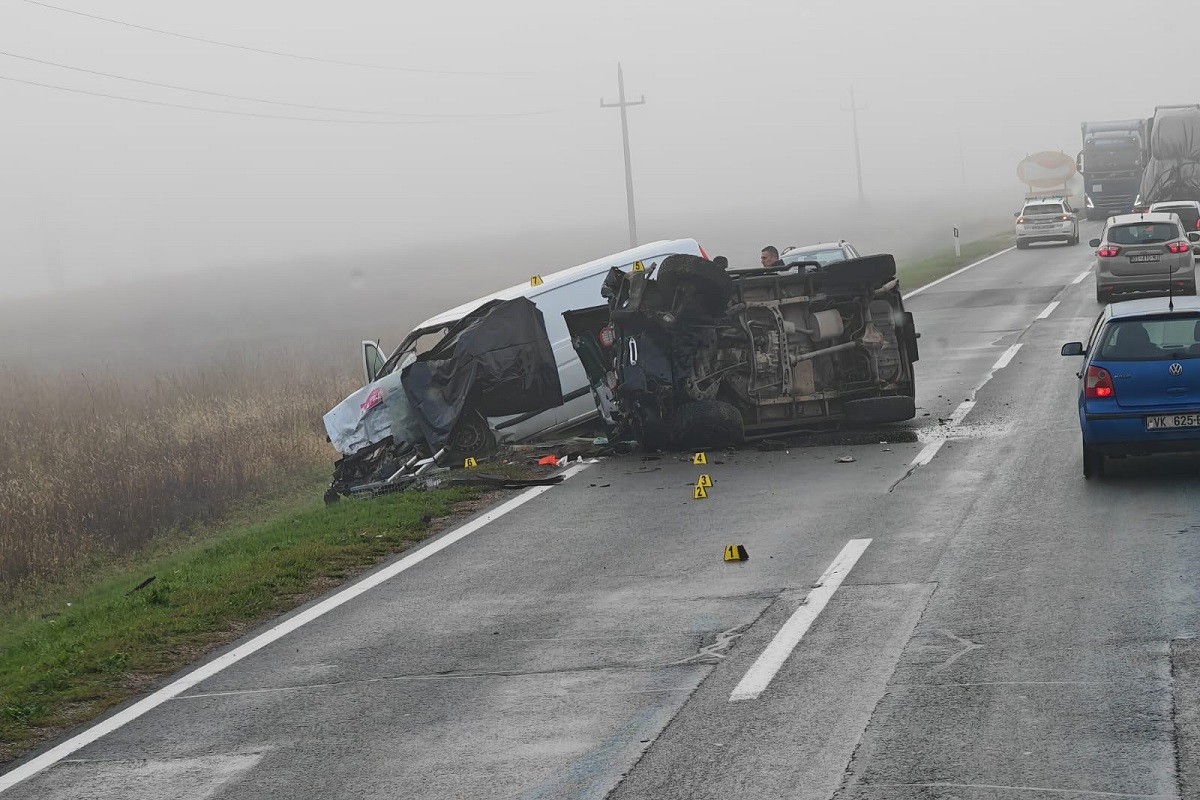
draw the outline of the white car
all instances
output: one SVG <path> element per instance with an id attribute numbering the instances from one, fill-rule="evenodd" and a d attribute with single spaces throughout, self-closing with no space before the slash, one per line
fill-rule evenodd
<path id="1" fill-rule="evenodd" d="M 1063 241 L 1069 245 L 1077 245 L 1080 240 L 1078 218 L 1067 199 L 1060 197 L 1027 200 L 1020 212 L 1015 213 L 1016 220 L 1015 229 L 1017 249 L 1025 249 L 1034 242 Z"/>
<path id="2" fill-rule="evenodd" d="M 851 245 L 843 239 L 836 242 L 824 243 L 802 246 L 787 247 L 780 256 L 784 264 L 793 264 L 803 261 L 811 261 L 819 263 L 822 268 L 831 264 L 861 257 L 860 253 Z"/>

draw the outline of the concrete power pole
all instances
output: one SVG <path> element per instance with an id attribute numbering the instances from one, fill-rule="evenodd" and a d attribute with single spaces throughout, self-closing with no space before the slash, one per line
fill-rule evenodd
<path id="1" fill-rule="evenodd" d="M 857 122 L 857 113 L 860 110 L 856 103 L 854 88 L 852 84 L 850 89 L 851 101 L 850 110 L 852 117 L 852 123 L 855 152 L 855 161 L 857 177 L 858 198 L 861 205 L 865 200 L 862 172 L 859 134 Z"/>
<path id="2" fill-rule="evenodd" d="M 618 83 L 619 99 L 617 103 L 606 103 L 601 97 L 601 108 L 608 108 L 619 107 L 624 151 L 624 159 L 630 246 L 632 248 L 637 246 L 637 234 L 629 139 L 626 107 L 645 104 L 644 94 L 638 101 L 626 101 L 622 67 L 618 64 Z"/>

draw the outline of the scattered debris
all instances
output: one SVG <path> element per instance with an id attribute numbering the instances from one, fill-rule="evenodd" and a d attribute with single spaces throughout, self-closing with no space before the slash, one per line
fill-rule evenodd
<path id="1" fill-rule="evenodd" d="M 156 580 L 156 575 L 152 575 L 125 593 L 125 596 L 130 596 L 136 592 L 146 587 Z"/>
<path id="2" fill-rule="evenodd" d="M 852 463 L 856 461 L 855 457 L 849 456 L 842 456 L 835 459 L 836 463 Z"/>

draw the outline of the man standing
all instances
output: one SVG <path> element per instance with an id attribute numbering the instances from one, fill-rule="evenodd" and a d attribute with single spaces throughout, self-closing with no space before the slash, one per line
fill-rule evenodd
<path id="1" fill-rule="evenodd" d="M 772 267 L 785 266 L 779 257 L 779 252 L 775 246 L 767 246 L 761 250 L 760 260 L 763 267 Z"/>

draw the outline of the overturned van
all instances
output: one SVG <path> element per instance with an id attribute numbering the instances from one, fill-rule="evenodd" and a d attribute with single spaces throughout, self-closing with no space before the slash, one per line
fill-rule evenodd
<path id="1" fill-rule="evenodd" d="M 681 255 L 667 258 L 654 272 L 611 271 L 602 288 L 608 304 L 567 314 L 575 348 L 589 371 L 595 399 L 614 435 L 630 434 L 655 449 L 732 445 L 751 438 L 793 431 L 903 421 L 916 416 L 914 362 L 918 361 L 917 334 L 911 313 L 904 310 L 891 254 L 852 258 L 829 269 L 815 262 L 730 273 L 702 257 Z"/>

